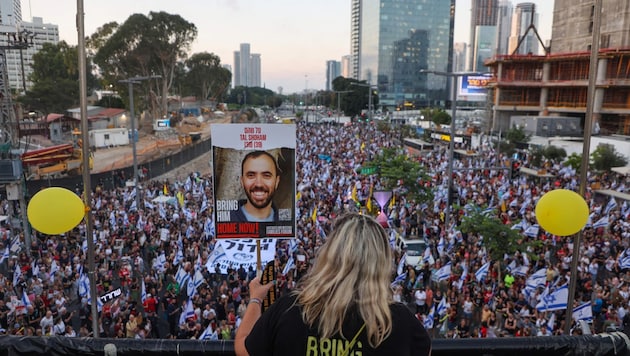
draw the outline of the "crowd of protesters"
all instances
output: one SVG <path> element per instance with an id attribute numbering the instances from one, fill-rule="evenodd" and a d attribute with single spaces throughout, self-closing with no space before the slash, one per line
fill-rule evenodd
<path id="1" fill-rule="evenodd" d="M 573 252 L 571 239 L 552 236 L 536 225 L 535 203 L 545 192 L 559 188 L 578 190 L 577 172 L 554 161 L 546 166 L 553 179 L 541 179 L 523 174 L 513 180 L 508 171 L 489 168 L 505 165 L 507 158 L 488 146 L 479 147 L 477 155 L 456 160 L 454 180 L 459 198 L 449 227 L 444 227 L 448 156 L 446 146 L 439 146 L 416 157 L 432 179 L 421 183 L 435 192 L 433 202 L 413 202 L 398 194 L 383 208 L 396 252 L 392 288 L 396 300 L 407 303 L 435 337 L 489 337 L 555 335 L 564 333 L 564 311 L 539 312 L 536 306 L 549 291 L 568 283 Z M 232 339 L 249 301 L 247 284 L 256 271 L 235 264 L 226 271 L 205 267 L 217 242 L 212 229 L 212 175 L 192 172 L 187 178 L 174 181 L 146 181 L 141 198 L 144 204 L 139 210 L 135 205 L 135 190 L 121 182 L 114 190 L 96 186 L 92 195 L 95 243 L 97 296 L 119 291 L 120 295 L 98 306 L 98 336 L 120 338 L 179 338 Z M 385 188 L 376 175 L 361 175 L 358 169 L 385 148 L 402 148 L 396 129 L 379 130 L 374 123 L 345 125 L 297 123 L 297 243 L 278 239 L 275 261 L 277 276 L 277 293 L 290 293 L 311 263 L 336 217 L 346 211 L 364 210 L 371 192 Z M 86 286 L 87 253 L 84 224 L 63 235 L 49 236 L 32 231 L 32 246 L 24 246 L 23 238 L 4 230 L 0 275 L 0 334 L 86 336 L 94 335 L 89 293 Z M 597 198 L 589 186 L 586 197 L 591 213 L 581 247 L 575 306 L 590 302 L 593 318 L 591 328 L 595 333 L 611 327 L 622 327 L 629 320 L 630 274 L 623 261 L 630 236 L 629 203 Z M 487 209 L 505 224 L 516 225 L 524 239 L 541 243 L 498 261 L 490 261 L 482 236 L 462 233 L 458 228 L 469 204 Z M 396 241 L 412 236 L 427 239 L 430 257 L 417 266 L 405 266 L 405 249 Z M 606 173 L 589 177 L 589 181 L 600 188 L 625 192 L 630 185 L 628 177 Z M 181 268 L 192 276 L 199 270 L 204 280 L 191 294 L 188 285 L 180 285 L 175 277 Z M 545 268 L 544 284 L 526 292 L 528 278 Z M 0 214 L 16 210 L 7 199 L 2 201 Z M 163 194 L 174 202 L 153 203 L 154 198 Z M 284 269 L 290 258 L 298 256 L 295 268 Z M 489 262 L 490 266 L 481 278 L 475 273 Z M 438 274 L 450 262 L 451 269 L 447 275 Z M 186 315 L 190 297 L 194 315 Z M 576 333 L 585 331 L 574 326 Z M 528 165 L 526 155 L 522 163 Z"/>

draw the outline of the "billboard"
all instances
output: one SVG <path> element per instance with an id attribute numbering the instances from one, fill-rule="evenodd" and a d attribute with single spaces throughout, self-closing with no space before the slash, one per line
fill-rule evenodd
<path id="1" fill-rule="evenodd" d="M 243 239 L 258 238 L 290 238 L 295 236 L 295 167 L 296 127 L 292 124 L 217 124 L 212 126 L 211 138 L 212 142 L 214 182 L 214 214 L 217 238 Z"/>
<path id="2" fill-rule="evenodd" d="M 491 76 L 477 75 L 464 75 L 459 77 L 458 94 L 457 100 L 466 101 L 485 101 L 487 94 L 487 87 L 492 77 Z"/>

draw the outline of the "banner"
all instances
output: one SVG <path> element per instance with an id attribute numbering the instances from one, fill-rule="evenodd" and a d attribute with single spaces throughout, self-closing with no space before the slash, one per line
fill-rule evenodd
<path id="1" fill-rule="evenodd" d="M 242 265 L 246 271 L 250 266 L 256 271 L 256 239 L 225 239 L 218 241 L 215 247 L 215 251 L 220 251 L 222 252 L 206 264 L 206 267 L 210 273 L 215 273 L 215 269 L 218 264 L 222 274 L 227 274 L 228 268 L 237 269 Z M 261 263 L 263 266 L 268 262 L 274 259 L 276 251 L 276 239 L 261 239 Z"/>
<path id="2" fill-rule="evenodd" d="M 249 238 L 295 238 L 295 164 L 296 130 L 295 125 L 261 124 L 217 124 L 212 127 L 212 141 L 214 184 L 214 209 L 216 237 L 220 239 Z"/>

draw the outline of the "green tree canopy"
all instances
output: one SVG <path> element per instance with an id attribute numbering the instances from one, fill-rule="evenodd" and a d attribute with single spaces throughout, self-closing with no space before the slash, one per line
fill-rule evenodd
<path id="1" fill-rule="evenodd" d="M 391 148 L 385 148 L 370 161 L 365 163 L 362 168 L 367 170 L 374 168 L 387 190 L 397 191 L 401 194 L 405 194 L 411 199 L 417 202 L 425 202 L 430 200 L 434 197 L 431 191 L 419 183 L 424 182 L 431 179 L 426 173 L 424 167 L 418 162 L 410 158 L 405 154 Z M 402 185 L 398 184 L 402 181 Z"/>
<path id="2" fill-rule="evenodd" d="M 42 47 L 33 57 L 32 72 L 29 78 L 33 83 L 32 90 L 28 90 L 24 96 L 18 99 L 27 109 L 41 112 L 45 114 L 54 112 L 61 113 L 74 106 L 78 106 L 80 100 L 79 91 L 79 72 L 77 47 L 68 45 L 64 40 L 56 44 L 44 43 Z M 89 69 L 90 65 L 88 61 L 87 80 L 88 88 L 94 88 L 95 80 Z"/>
<path id="3" fill-rule="evenodd" d="M 596 148 L 591 155 L 591 164 L 594 169 L 598 171 L 610 171 L 611 167 L 625 166 L 628 162 L 622 155 L 618 153 L 613 145 L 605 144 L 599 144 Z"/>
<path id="4" fill-rule="evenodd" d="M 372 96 L 372 104 L 374 109 L 378 103 L 378 94 L 374 89 L 370 90 L 366 81 L 359 81 L 349 78 L 339 77 L 333 79 L 333 86 L 334 92 L 340 91 L 347 92 L 340 95 L 340 108 L 347 116 L 355 116 L 361 114 L 362 110 L 367 109 L 369 102 L 369 96 L 370 92 Z M 335 107 L 337 107 L 337 95 L 335 95 L 333 102 Z"/>
<path id="5" fill-rule="evenodd" d="M 91 43 L 96 49 L 94 60 L 98 65 L 101 73 L 106 80 L 111 83 L 117 83 L 123 80 L 139 76 L 144 77 L 159 75 L 162 79 L 140 82 L 148 88 L 151 105 L 155 116 L 159 106 L 161 115 L 166 113 L 168 93 L 171 88 L 176 72 L 177 63 L 185 58 L 192 43 L 197 36 L 197 29 L 195 25 L 187 21 L 178 15 L 174 15 L 163 12 L 150 12 L 148 16 L 141 14 L 133 14 L 120 26 L 111 26 L 112 33 L 108 36 L 106 32 L 95 40 Z M 126 91 L 126 87 L 118 85 L 121 91 Z"/>
<path id="6" fill-rule="evenodd" d="M 221 66 L 221 62 L 219 57 L 213 53 L 203 52 L 194 54 L 184 62 L 187 70 L 185 78 L 186 80 L 186 86 L 190 88 L 192 94 L 203 100 L 222 100 L 231 81 L 232 72 Z"/>
<path id="7" fill-rule="evenodd" d="M 483 243 L 491 257 L 493 261 L 502 261 L 504 254 L 512 254 L 518 251 L 524 251 L 528 244 L 519 232 L 511 229 L 511 226 L 503 224 L 495 214 L 485 214 L 479 207 L 474 207 L 468 211 L 467 215 L 463 217 L 460 230 L 465 233 L 478 235 L 483 237 Z"/>

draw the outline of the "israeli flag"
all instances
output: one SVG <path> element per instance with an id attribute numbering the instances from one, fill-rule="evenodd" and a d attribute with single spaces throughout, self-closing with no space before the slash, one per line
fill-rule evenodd
<path id="1" fill-rule="evenodd" d="M 404 268 L 407 255 L 406 252 L 400 257 L 400 259 L 397 268 L 397 275 L 401 275 L 404 271 Z"/>
<path id="2" fill-rule="evenodd" d="M 390 286 L 393 288 L 394 287 L 399 284 L 402 284 L 405 280 L 407 278 L 407 274 L 406 272 L 402 274 L 397 276 L 391 284 Z"/>
<path id="3" fill-rule="evenodd" d="M 432 253 L 430 247 L 427 246 L 424 252 L 423 258 L 422 263 L 423 261 L 423 264 L 427 263 L 431 266 L 435 263 L 434 256 L 433 258 Z"/>
<path id="4" fill-rule="evenodd" d="M 445 243 L 444 238 L 445 237 L 441 236 L 438 242 L 437 249 L 438 253 L 440 257 L 444 255 Z"/>
<path id="5" fill-rule="evenodd" d="M 189 274 L 183 269 L 181 265 L 176 273 L 175 278 L 178 284 L 180 289 L 184 289 L 183 288 L 187 283 L 190 278 Z"/>
<path id="6" fill-rule="evenodd" d="M 525 265 L 520 265 L 522 266 L 519 266 L 512 271 L 512 273 L 514 276 L 525 277 L 527 276 L 527 273 L 529 269 L 529 267 Z"/>
<path id="7" fill-rule="evenodd" d="M 424 324 L 424 328 L 428 330 L 433 328 L 434 323 L 435 305 L 433 305 L 430 310 L 428 314 L 428 315 L 425 316 L 423 324 Z"/>
<path id="8" fill-rule="evenodd" d="M 591 303 L 590 302 L 586 302 L 573 309 L 572 316 L 575 321 L 584 320 L 588 322 L 592 322 L 593 320 L 593 316 L 592 312 Z"/>
<path id="9" fill-rule="evenodd" d="M 290 271 L 290 270 L 295 268 L 296 267 L 295 262 L 293 257 L 292 255 L 286 263 L 283 269 L 282 274 L 286 276 Z"/>
<path id="10" fill-rule="evenodd" d="M 166 262 L 166 257 L 164 252 L 162 252 L 156 259 L 156 261 L 154 267 L 155 269 L 159 271 L 163 271 L 165 267 Z"/>
<path id="11" fill-rule="evenodd" d="M 518 230 L 522 229 L 523 225 L 523 220 L 520 221 L 512 226 L 511 229 L 514 230 Z"/>
<path id="12" fill-rule="evenodd" d="M 524 233 L 527 236 L 533 238 L 537 237 L 539 232 L 539 225 L 537 224 L 533 224 L 526 229 Z"/>
<path id="13" fill-rule="evenodd" d="M 22 275 L 22 273 L 21 269 L 19 265 L 16 265 L 14 270 L 13 279 L 13 286 L 15 286 L 18 284 L 19 280 Z"/>
<path id="14" fill-rule="evenodd" d="M 630 269 L 630 256 L 627 252 L 627 250 L 624 250 L 620 255 L 618 259 L 618 262 L 619 266 L 622 270 L 626 269 Z"/>
<path id="15" fill-rule="evenodd" d="M 224 257 L 226 257 L 226 254 L 223 247 L 219 241 L 215 246 L 214 250 L 213 251 L 206 264 L 206 267 L 210 273 L 214 273 L 215 272 L 214 268 L 217 263 Z"/>
<path id="16" fill-rule="evenodd" d="M 25 308 L 32 306 L 32 305 L 28 296 L 25 289 L 23 289 L 22 294 L 22 303 L 24 304 Z M 25 311 L 26 313 L 26 308 Z"/>
<path id="17" fill-rule="evenodd" d="M 178 246 L 178 249 L 175 256 L 173 261 L 173 265 L 177 266 L 178 264 L 184 260 L 184 254 L 183 254 L 181 246 Z"/>
<path id="18" fill-rule="evenodd" d="M 205 279 L 200 271 L 201 270 L 196 270 L 196 271 L 193 278 L 193 284 L 195 289 L 199 288 L 200 286 L 206 282 Z"/>
<path id="19" fill-rule="evenodd" d="M 608 216 L 605 216 L 603 217 L 593 224 L 593 228 L 595 229 L 600 228 L 605 228 L 609 225 L 609 221 Z"/>
<path id="20" fill-rule="evenodd" d="M 4 251 L 1 257 L 0 258 L 0 264 L 10 257 L 9 247 L 5 247 Z"/>
<path id="21" fill-rule="evenodd" d="M 90 289 L 89 280 L 86 274 L 81 274 L 79 279 L 78 290 L 79 296 L 84 297 L 88 296 L 89 294 Z"/>
<path id="22" fill-rule="evenodd" d="M 604 210 L 604 214 L 607 215 L 608 215 L 610 211 L 614 209 L 618 206 L 616 200 L 611 196 Z"/>
<path id="23" fill-rule="evenodd" d="M 192 318 L 195 317 L 194 309 L 192 301 L 192 299 L 188 299 L 185 310 L 181 312 L 179 321 L 179 325 L 184 324 L 188 318 Z"/>
<path id="24" fill-rule="evenodd" d="M 546 326 L 545 326 L 549 334 L 552 334 L 554 328 L 555 320 L 555 313 L 552 313 L 548 320 L 547 321 Z"/>
<path id="25" fill-rule="evenodd" d="M 209 323 L 208 327 L 205 329 L 203 333 L 199 336 L 199 340 L 207 340 L 214 341 L 218 340 L 218 335 L 216 331 L 213 331 L 212 327 L 212 323 Z"/>
<path id="26" fill-rule="evenodd" d="M 530 289 L 534 290 L 540 287 L 544 289 L 546 282 L 546 268 L 542 268 L 537 271 L 527 278 L 526 283 L 526 288 L 530 288 Z"/>
<path id="27" fill-rule="evenodd" d="M 446 300 L 445 296 L 443 296 L 437 308 L 438 315 L 443 316 L 445 315 L 449 306 Z"/>
<path id="28" fill-rule="evenodd" d="M 437 280 L 440 281 L 450 278 L 452 265 L 450 261 L 449 262 L 438 270 L 436 274 Z"/>
<path id="29" fill-rule="evenodd" d="M 475 277 L 478 282 L 481 282 L 486 276 L 489 271 L 490 265 L 490 261 L 488 261 L 478 269 L 475 273 Z"/>
<path id="30" fill-rule="evenodd" d="M 142 279 L 141 286 L 141 297 L 142 303 L 145 303 L 147 298 L 147 293 L 144 279 Z"/>
<path id="31" fill-rule="evenodd" d="M 564 284 L 564 285 L 542 297 L 540 302 L 535 306 L 539 312 L 561 310 L 566 310 L 567 306 L 568 294 L 568 284 Z"/>

